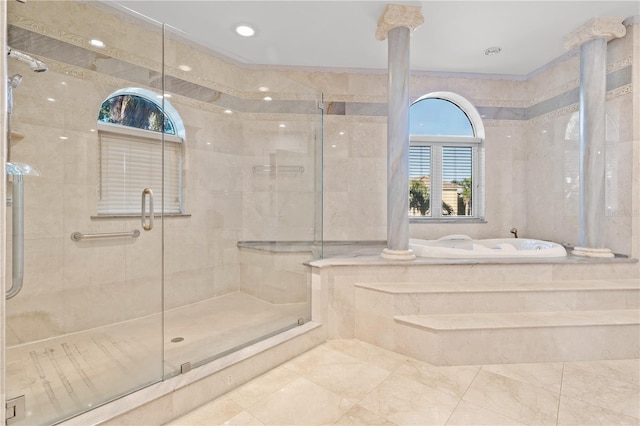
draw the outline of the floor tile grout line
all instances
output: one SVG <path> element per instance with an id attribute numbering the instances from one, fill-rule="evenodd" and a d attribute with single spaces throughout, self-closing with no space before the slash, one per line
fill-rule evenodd
<path id="1" fill-rule="evenodd" d="M 529 386 L 537 389 L 551 393 L 548 389 L 540 388 L 532 384 L 507 376 L 484 369 L 485 365 L 481 365 L 476 375 L 468 387 L 460 401 L 464 400 L 464 397 L 473 384 L 480 372 L 483 371 L 489 374 L 496 375 L 508 380 L 511 380 L 525 386 Z M 490 408 L 480 407 L 486 410 L 501 416 L 522 424 L 522 422 L 518 419 L 514 418 L 510 415 L 496 411 Z M 465 401 L 470 404 L 477 405 L 471 402 Z"/>
<path id="2" fill-rule="evenodd" d="M 325 341 L 325 344 L 319 345 L 335 351 L 354 359 L 359 363 L 369 366 L 387 371 L 388 373 L 385 377 L 368 392 L 364 395 L 356 400 L 354 399 L 349 399 L 337 394 L 323 385 L 312 380 L 305 374 L 299 376 L 321 387 L 327 391 L 341 398 L 342 399 L 353 403 L 349 409 L 338 419 L 332 424 L 335 424 L 341 420 L 353 407 L 358 406 L 366 410 L 360 403 L 374 392 L 387 380 L 399 370 L 407 362 L 406 357 L 398 366 L 393 369 L 389 370 L 367 360 L 361 358 L 341 349 L 327 346 Z M 391 424 L 395 424 L 385 416 L 378 413 L 372 412 L 374 414 L 384 419 Z"/>
<path id="3" fill-rule="evenodd" d="M 640 418 L 630 414 L 625 413 L 621 410 L 610 407 L 600 402 L 596 401 L 586 401 L 582 398 L 578 396 L 566 396 L 566 398 L 572 399 L 588 405 L 593 406 L 626 416 L 632 417 L 640 420 Z M 604 374 L 600 373 L 594 373 L 595 376 L 609 380 L 614 380 L 619 382 L 623 382 L 626 384 L 630 384 L 637 388 L 638 393 L 640 396 L 640 386 L 621 379 Z M 564 364 L 586 363 L 593 362 L 597 362 L 601 360 L 596 361 L 569 361 L 563 363 L 563 381 L 564 379 Z M 614 361 L 613 359 L 608 361 Z"/>
<path id="4" fill-rule="evenodd" d="M 563 362 L 562 365 L 561 377 L 560 384 L 560 389 L 558 395 L 558 403 L 556 417 L 556 426 L 558 426 L 562 400 L 562 391 L 564 379 L 565 362 Z"/>
<path id="5" fill-rule="evenodd" d="M 449 422 L 451 418 L 458 408 L 463 400 L 464 397 L 476 379 L 482 369 L 481 365 L 476 372 L 476 373 L 473 378 L 469 383 L 462 395 L 460 396 L 458 401 L 456 405 L 451 412 L 448 417 L 444 424 L 446 426 Z"/>

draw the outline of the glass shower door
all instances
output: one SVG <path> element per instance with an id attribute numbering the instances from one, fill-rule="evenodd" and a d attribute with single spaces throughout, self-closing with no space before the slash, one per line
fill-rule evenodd
<path id="1" fill-rule="evenodd" d="M 163 137 L 101 119 L 109 96 L 124 88 L 143 88 L 160 100 L 163 94 L 152 87 L 162 72 L 162 26 L 148 21 L 136 27 L 94 4 L 68 1 L 8 3 L 8 28 L 6 40 L 13 53 L 7 60 L 12 96 L 9 172 L 6 183 L 11 203 L 22 208 L 7 207 L 7 289 L 20 274 L 21 288 L 6 301 L 6 398 L 24 416 L 10 424 L 53 424 L 162 379 L 162 185 L 151 187 L 162 171 Z M 137 186 L 117 199 L 120 190 L 135 175 Z M 127 108 L 141 112 L 145 107 L 129 103 Z M 22 190 L 12 190 L 22 179 Z M 152 225 L 152 203 L 157 213 Z"/>
<path id="2" fill-rule="evenodd" d="M 164 89 L 169 100 L 179 112 L 186 129 L 184 179 L 185 215 L 164 218 L 165 378 L 180 373 L 184 364 L 195 367 L 307 322 L 311 315 L 310 287 L 305 262 L 319 255 L 321 236 L 321 182 L 322 126 L 321 93 L 284 76 L 227 63 L 184 39 L 185 32 L 165 24 L 165 56 Z M 138 11 L 154 13 L 153 3 L 126 2 Z"/>

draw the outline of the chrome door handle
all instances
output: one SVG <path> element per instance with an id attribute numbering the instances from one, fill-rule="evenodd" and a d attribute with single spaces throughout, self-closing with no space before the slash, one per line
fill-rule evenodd
<path id="1" fill-rule="evenodd" d="M 141 222 L 142 226 L 145 231 L 149 231 L 153 228 L 154 220 L 154 214 L 153 193 L 150 188 L 146 188 L 142 191 L 141 204 Z M 146 205 L 146 200 L 148 194 L 149 196 L 149 220 L 147 224 Z"/>
<path id="2" fill-rule="evenodd" d="M 24 190 L 23 175 L 20 173 L 16 173 L 11 177 L 13 178 L 12 191 L 12 261 L 12 284 L 5 294 L 5 299 L 10 299 L 19 293 L 22 288 L 24 276 Z"/>

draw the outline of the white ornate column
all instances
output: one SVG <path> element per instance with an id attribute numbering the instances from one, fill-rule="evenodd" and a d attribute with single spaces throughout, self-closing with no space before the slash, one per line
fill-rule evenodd
<path id="1" fill-rule="evenodd" d="M 387 246 L 381 256 L 388 259 L 403 260 L 412 260 L 416 257 L 409 248 L 409 109 L 410 33 L 424 22 L 419 6 L 411 6 L 388 4 L 378 23 L 376 34 L 378 40 L 388 39 L 388 89 L 387 146 Z"/>
<path id="2" fill-rule="evenodd" d="M 579 246 L 572 251 L 574 255 L 593 257 L 614 257 L 612 251 L 604 246 L 606 145 L 605 116 L 607 42 L 612 39 L 624 36 L 626 31 L 621 18 L 599 17 L 589 21 L 569 34 L 565 40 L 565 48 L 570 50 L 580 46 L 580 86 L 579 90 L 580 116 L 580 148 L 579 171 L 580 190 L 579 195 Z"/>

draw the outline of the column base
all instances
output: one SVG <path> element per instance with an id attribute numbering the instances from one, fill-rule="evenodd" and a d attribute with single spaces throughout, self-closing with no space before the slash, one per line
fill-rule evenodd
<path id="1" fill-rule="evenodd" d="M 615 257 L 614 253 L 610 249 L 606 248 L 593 248 L 579 247 L 575 247 L 570 254 L 577 256 L 597 258 L 611 258 Z"/>
<path id="2" fill-rule="evenodd" d="M 382 258 L 392 260 L 402 260 L 407 261 L 416 259 L 416 257 L 412 250 L 408 249 L 409 250 L 393 250 L 386 247 L 380 255 Z"/>

